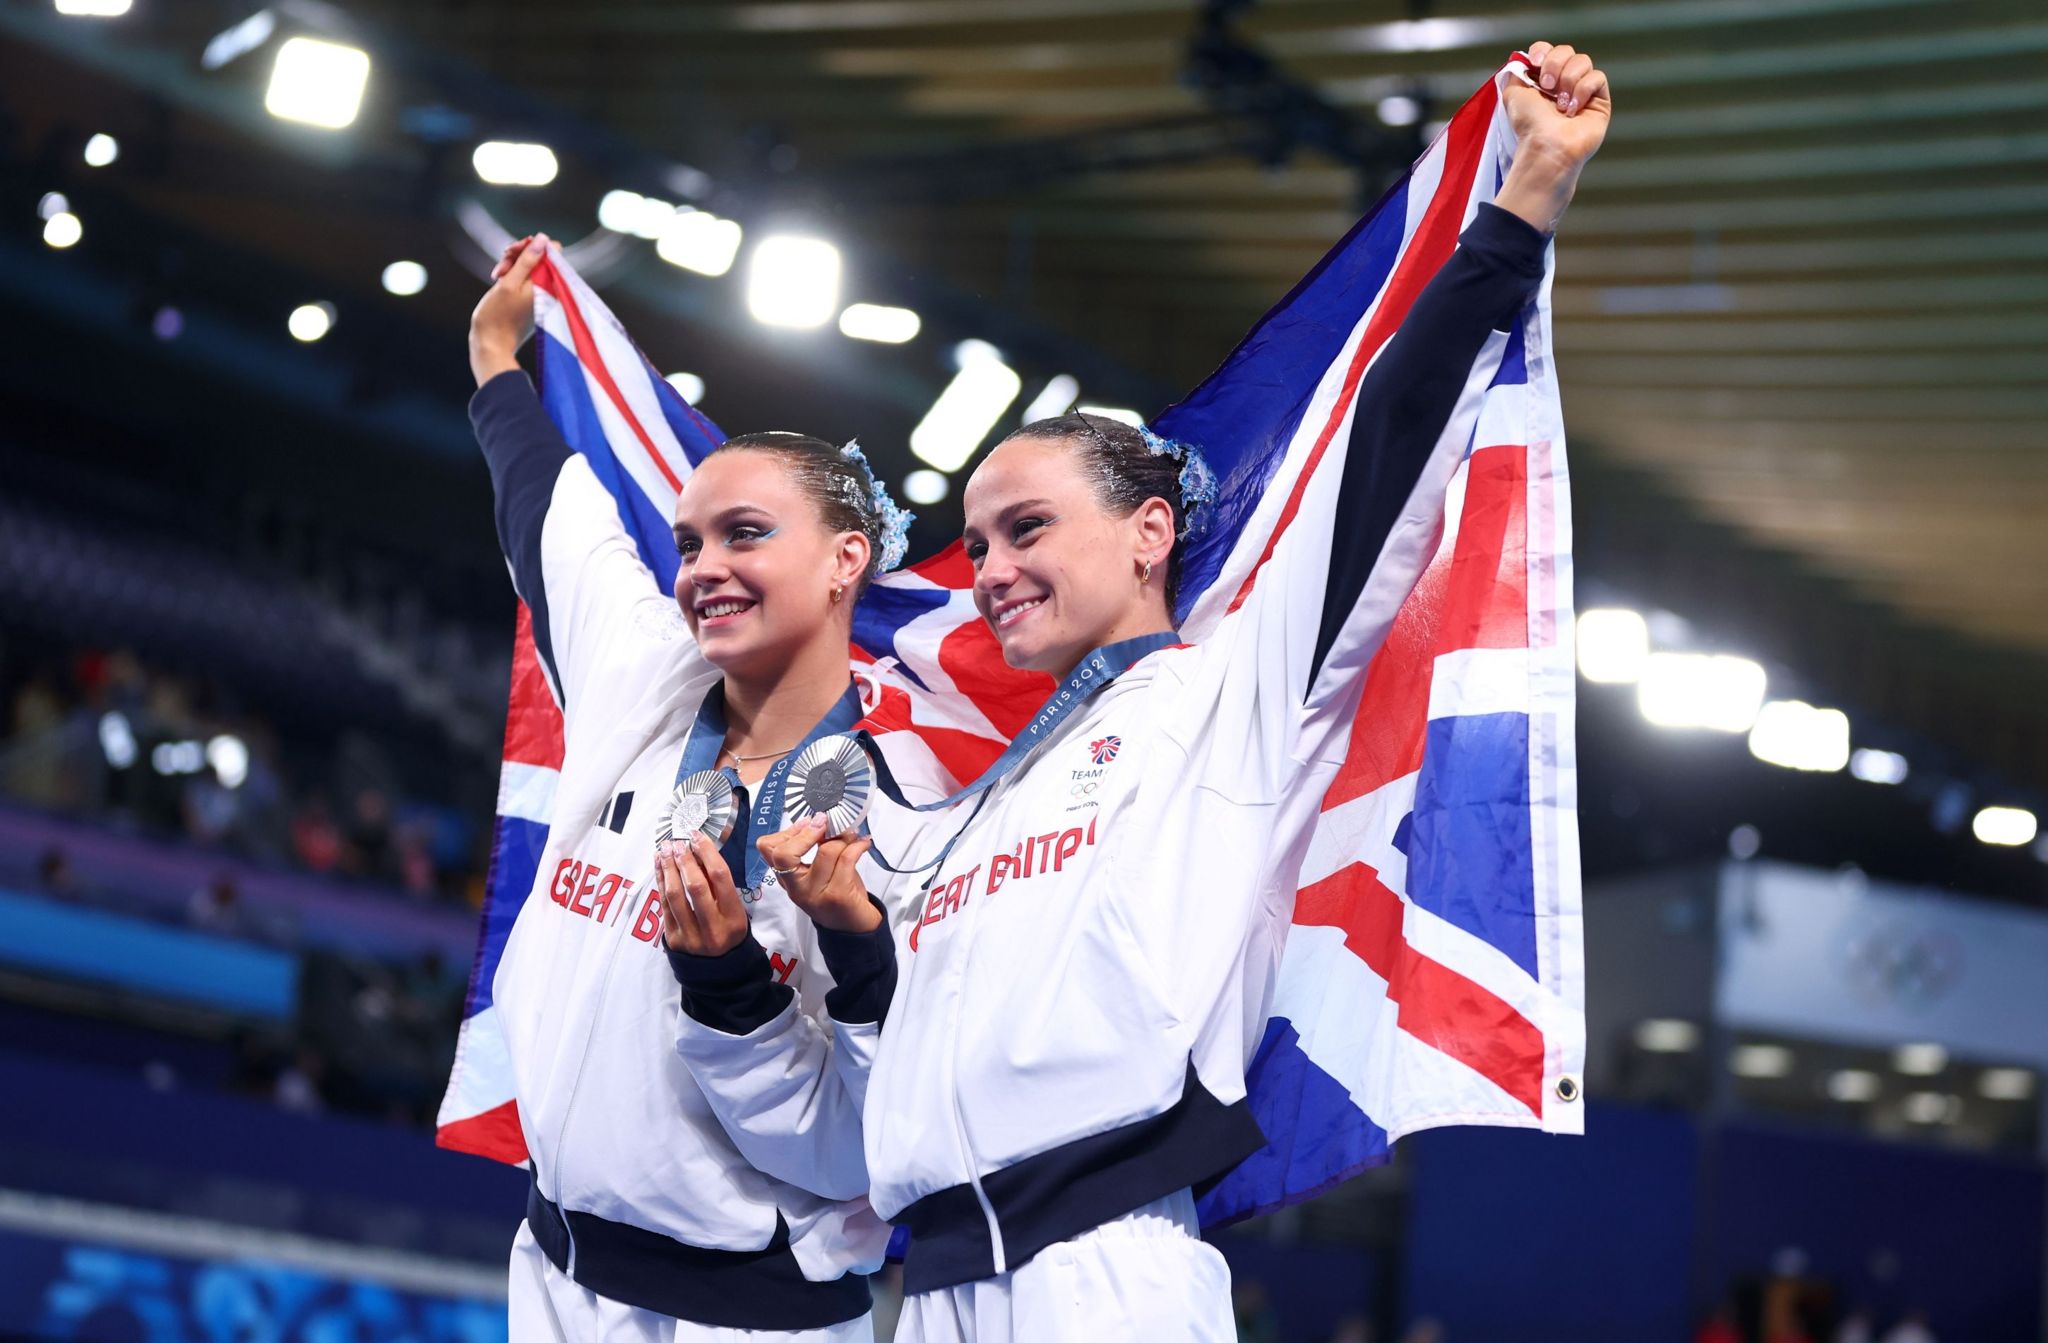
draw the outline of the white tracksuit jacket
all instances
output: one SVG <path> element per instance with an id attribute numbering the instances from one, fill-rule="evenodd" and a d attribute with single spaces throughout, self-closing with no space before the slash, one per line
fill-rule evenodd
<path id="1" fill-rule="evenodd" d="M 1044 1248 L 1164 1196 L 1218 1178 L 1265 1142 L 1245 1103 L 1245 1069 L 1259 1042 L 1315 812 L 1341 760 L 1364 670 L 1435 541 L 1440 498 L 1469 438 L 1508 326 L 1542 277 L 1546 236 L 1489 204 L 1368 372 L 1354 406 L 1345 472 L 1315 481 L 1245 601 L 1195 645 L 1155 650 L 1092 698 L 993 789 L 898 932 L 900 973 L 865 1093 L 866 1150 L 875 1211 L 910 1228 L 905 1291 L 945 1288 L 1014 1270 Z M 732 1130 L 774 1132 L 783 1122 L 763 1099 L 801 1074 L 827 1089 L 845 1084 L 827 1054 L 764 1029 L 692 1064 Z M 1274 498 L 1250 525 L 1271 530 Z"/>
<path id="2" fill-rule="evenodd" d="M 860 1316 L 870 1307 L 864 1275 L 879 1266 L 890 1229 L 868 1209 L 857 1094 L 842 1084 L 783 1094 L 774 1133 L 730 1137 L 673 1046 L 678 1037 L 708 1029 L 682 1007 L 718 1020 L 735 975 L 745 981 L 744 1001 L 786 1010 L 788 1037 L 831 1042 L 839 1066 L 862 1066 L 873 1050 L 880 1007 L 893 983 L 893 964 L 846 937 L 835 950 L 771 883 L 749 907 L 754 939 L 729 957 L 695 963 L 703 1004 L 677 986 L 683 974 L 663 948 L 653 837 L 703 701 L 720 683 L 620 525 L 615 505 L 583 457 L 567 450 L 523 373 L 507 372 L 478 390 L 470 409 L 495 482 L 497 523 L 518 591 L 532 610 L 537 649 L 565 710 L 565 753 L 535 887 L 513 926 L 492 989 L 505 1026 L 523 1132 L 534 1169 L 527 1221 L 555 1266 L 601 1296 L 701 1324 L 779 1331 L 820 1327 Z M 835 968 L 859 980 L 833 996 Z"/>

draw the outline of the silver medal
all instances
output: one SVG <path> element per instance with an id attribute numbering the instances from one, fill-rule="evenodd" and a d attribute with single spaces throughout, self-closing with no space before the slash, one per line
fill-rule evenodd
<path id="1" fill-rule="evenodd" d="M 820 738 L 804 749 L 790 769 L 784 788 L 784 825 L 786 829 L 821 813 L 828 818 L 828 835 L 836 835 L 857 828 L 867 814 L 875 783 L 875 765 L 865 748 L 851 735 L 833 735 Z"/>
<path id="2" fill-rule="evenodd" d="M 716 845 L 722 845 L 731 831 L 735 816 L 735 794 L 729 778 L 719 770 L 703 770 L 690 775 L 679 782 L 657 825 L 656 836 L 657 846 L 674 841 L 686 842 L 693 832 L 702 833 Z"/>

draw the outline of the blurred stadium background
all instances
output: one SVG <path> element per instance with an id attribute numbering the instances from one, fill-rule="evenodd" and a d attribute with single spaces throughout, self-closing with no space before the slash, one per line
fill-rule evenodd
<path id="1" fill-rule="evenodd" d="M 1510 47 L 1544 35 L 1591 48 L 1618 83 L 1621 117 L 1561 240 L 1556 310 L 1576 482 L 1592 1115 L 1583 1141 L 1465 1130 L 1410 1139 L 1393 1165 L 1288 1213 L 1226 1233 L 1246 1341 L 1871 1339 L 1924 1311 L 1926 1339 L 2015 1341 L 2042 1337 L 2048 1044 L 2048 716 L 2048 143 L 2040 0 L 1627 0 L 1488 8 L 1383 0 L 346 0 L 0 0 L 0 1166 L 0 1336 L 109 1339 L 502 1339 L 503 1257 L 522 1205 L 520 1176 L 431 1146 L 488 845 L 512 606 L 465 417 L 464 321 L 497 244 L 537 228 L 563 240 L 660 366 L 725 427 L 854 436 L 921 513 L 914 552 L 956 533 L 959 468 L 1006 424 L 1076 404 L 1150 414 L 1199 378 L 1324 249 Z"/>

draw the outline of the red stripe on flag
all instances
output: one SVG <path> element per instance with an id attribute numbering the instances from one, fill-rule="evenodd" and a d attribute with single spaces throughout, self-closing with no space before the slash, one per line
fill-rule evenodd
<path id="1" fill-rule="evenodd" d="M 570 327 L 574 347 L 579 360 L 587 373 L 597 381 L 634 434 L 661 475 L 672 488 L 681 491 L 681 481 L 635 416 L 613 379 L 566 284 L 562 282 L 551 261 L 544 261 L 532 272 L 535 286 L 548 291 L 560 304 Z"/>
<path id="2" fill-rule="evenodd" d="M 1346 946 L 1388 984 L 1388 997 L 1397 1004 L 1398 1027 L 1423 1043 L 1479 1072 L 1535 1114 L 1541 1115 L 1545 1050 L 1542 1032 L 1503 1000 L 1475 982 L 1416 951 L 1403 937 L 1404 903 L 1368 864 L 1356 863 L 1303 889 L 1297 898 L 1294 922 L 1299 925 L 1333 927 L 1344 931 Z"/>
<path id="3" fill-rule="evenodd" d="M 435 1140 L 438 1147 L 497 1160 L 512 1165 L 523 1165 L 529 1158 L 515 1102 L 508 1101 L 478 1115 L 438 1126 Z"/>
<path id="4" fill-rule="evenodd" d="M 1372 792 L 1421 768 L 1435 661 L 1438 655 L 1463 649 L 1523 647 L 1527 642 L 1527 456 L 1525 448 L 1506 444 L 1476 451 L 1470 460 L 1456 540 L 1449 555 L 1439 551 L 1395 617 L 1386 639 L 1369 666 L 1345 759 L 1324 797 L 1325 811 Z"/>
<path id="5" fill-rule="evenodd" d="M 898 687 L 884 687 L 880 703 L 862 724 L 879 737 L 886 733 L 907 732 L 921 740 L 959 787 L 978 777 L 1001 753 L 1005 742 L 960 729 L 913 722 L 910 696 Z"/>
<path id="6" fill-rule="evenodd" d="M 1440 653 L 1464 649 L 1526 647 L 1528 642 L 1527 565 L 1527 449 L 1519 445 L 1500 445 L 1474 451 L 1469 461 L 1467 486 L 1442 614 L 1437 623 L 1436 651 Z"/>
<path id="7" fill-rule="evenodd" d="M 549 689 L 535 646 L 530 610 L 524 602 L 518 602 L 504 751 L 505 762 L 560 769 L 564 754 L 563 717 Z"/>
<path id="8" fill-rule="evenodd" d="M 1475 173 L 1499 93 L 1490 81 L 1459 110 L 1447 132 L 1446 156 L 1438 186 L 1359 343 L 1331 412 L 1298 476 L 1260 558 L 1229 604 L 1233 612 L 1247 599 L 1258 576 L 1298 512 L 1302 498 L 1350 404 L 1367 365 L 1405 317 L 1415 299 L 1454 250 Z"/>

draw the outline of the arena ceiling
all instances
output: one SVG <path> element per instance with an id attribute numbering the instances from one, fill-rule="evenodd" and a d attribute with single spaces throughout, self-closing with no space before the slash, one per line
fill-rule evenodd
<path id="1" fill-rule="evenodd" d="M 2048 173 L 2048 26 L 2037 0 L 1633 0 L 1623 3 L 1401 5 L 1381 0 L 702 0 L 360 0 L 342 7 L 455 105 L 467 93 L 563 135 L 561 115 L 641 165 L 691 164 L 756 209 L 822 218 L 876 280 L 1027 319 L 1053 343 L 1098 351 L 1127 404 L 1189 386 L 1337 238 L 1421 140 L 1516 45 L 1547 36 L 1594 51 L 1619 89 L 1617 125 L 1560 239 L 1555 310 L 1583 533 L 1597 579 L 1806 671 L 1821 687 L 1968 749 L 2013 777 L 2048 786 Z M 298 167 L 277 171 L 255 206 L 246 180 L 152 187 L 148 204 L 313 272 L 366 260 L 418 220 L 419 199 L 375 182 L 340 200 L 305 176 L 321 159 L 294 136 Z M 147 86 L 210 143 L 261 131 L 192 72 L 192 52 L 253 5 L 138 3 L 120 56 L 94 52 L 25 3 L 0 13 L 5 40 Z M 1386 125 L 1388 98 L 1420 104 L 1418 125 Z M 366 112 L 397 128 L 406 108 Z M 183 64 L 146 69 L 150 52 Z"/>

